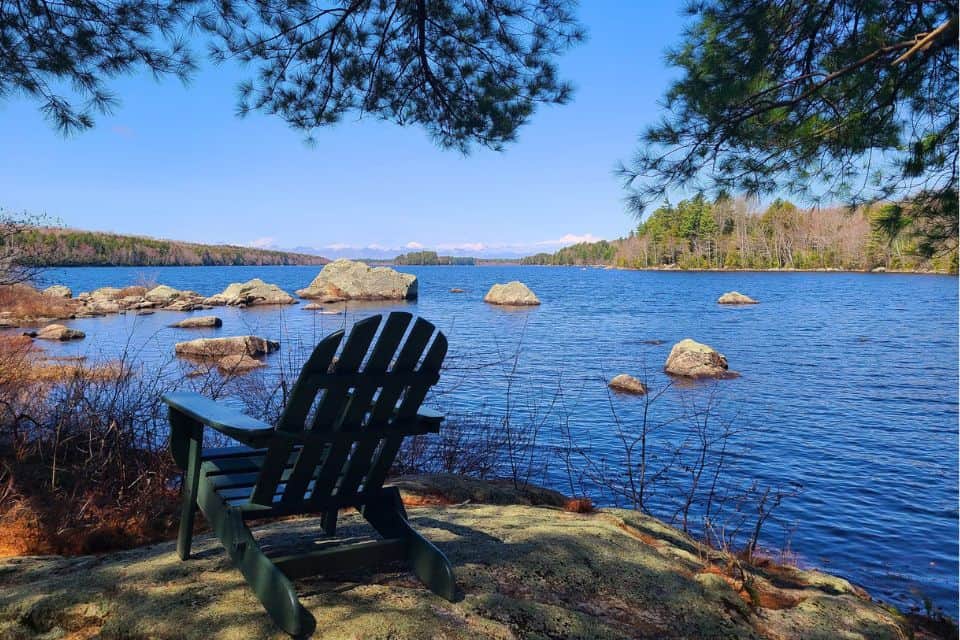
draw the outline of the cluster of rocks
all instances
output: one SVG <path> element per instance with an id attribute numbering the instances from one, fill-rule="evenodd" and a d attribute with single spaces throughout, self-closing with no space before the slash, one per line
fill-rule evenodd
<path id="1" fill-rule="evenodd" d="M 75 317 L 86 317 L 131 311 L 160 310 L 183 312 L 208 309 L 218 306 L 228 306 L 245 307 L 259 305 L 296 304 L 296 299 L 275 285 L 256 278 L 244 283 L 232 283 L 223 291 L 208 298 L 192 290 L 179 290 L 166 285 L 160 285 L 148 290 L 144 287 L 129 287 L 125 289 L 106 287 L 78 294 L 76 298 L 79 304 Z"/>
<path id="2" fill-rule="evenodd" d="M 708 345 L 687 338 L 673 345 L 663 370 L 669 375 L 687 379 L 696 379 L 705 378 L 724 379 L 738 377 L 738 373 L 730 370 L 726 357 Z M 616 376 L 608 383 L 610 388 L 621 393 L 636 395 L 643 395 L 647 393 L 647 386 L 638 379 L 625 373 Z"/>
<path id="3" fill-rule="evenodd" d="M 243 307 L 262 305 L 280 305 L 297 304 L 296 299 L 276 285 L 267 283 L 257 277 L 245 283 L 232 283 L 222 292 L 205 299 L 203 304 L 211 306 L 221 306 L 225 305 Z"/>

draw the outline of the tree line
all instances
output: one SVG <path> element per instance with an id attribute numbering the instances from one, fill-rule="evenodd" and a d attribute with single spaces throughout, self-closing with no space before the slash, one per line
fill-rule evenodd
<path id="1" fill-rule="evenodd" d="M 321 265 L 329 261 L 324 257 L 229 245 L 209 245 L 107 233 L 34 226 L 28 226 L 0 238 L 0 247 L 3 253 L 18 256 L 20 261 L 33 266 L 201 266 L 282 265 Z"/>
<path id="2" fill-rule="evenodd" d="M 448 265 L 461 265 L 472 266 L 476 264 L 475 258 L 471 257 L 446 256 L 440 255 L 433 251 L 421 251 L 417 252 L 410 252 L 396 257 L 393 262 L 397 265 L 420 265 L 425 266 Z"/>
<path id="3" fill-rule="evenodd" d="M 628 268 L 753 269 L 929 270 L 957 273 L 958 255 L 956 245 L 932 252 L 926 244 L 923 232 L 908 225 L 892 236 L 882 226 L 891 205 L 877 205 L 850 210 L 840 207 L 804 211 L 788 201 L 777 199 L 764 209 L 753 207 L 748 200 L 717 199 L 713 201 L 699 195 L 673 205 L 668 204 L 658 208 L 625 237 L 611 242 L 583 243 L 564 248 L 553 254 L 539 254 L 525 258 L 523 264 L 574 265 L 602 264 Z"/>

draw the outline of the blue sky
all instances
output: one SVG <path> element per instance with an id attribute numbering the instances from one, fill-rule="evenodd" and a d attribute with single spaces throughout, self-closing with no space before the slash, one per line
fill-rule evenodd
<path id="1" fill-rule="evenodd" d="M 468 156 L 434 147 L 423 129 L 350 118 L 316 133 L 317 145 L 307 146 L 302 133 L 288 128 L 280 119 L 257 114 L 241 120 L 234 116 L 236 82 L 245 76 L 242 68 L 206 64 L 187 88 L 171 78 L 158 83 L 149 76 L 120 78 L 110 86 L 122 101 L 112 116 L 99 118 L 96 129 L 65 139 L 48 125 L 33 102 L 15 97 L 0 104 L 0 207 L 50 215 L 67 226 L 203 242 L 268 245 L 286 248 L 306 246 L 364 254 L 366 248 L 431 248 L 458 253 L 494 255 L 556 249 L 563 242 L 623 236 L 636 222 L 624 208 L 622 187 L 612 173 L 617 161 L 630 158 L 642 127 L 658 119 L 658 104 L 672 74 L 663 63 L 664 49 L 678 41 L 683 24 L 680 2 L 583 1 L 579 15 L 589 31 L 588 41 L 568 52 L 560 61 L 562 74 L 577 88 L 571 104 L 541 109 L 503 153 L 479 149 Z"/>

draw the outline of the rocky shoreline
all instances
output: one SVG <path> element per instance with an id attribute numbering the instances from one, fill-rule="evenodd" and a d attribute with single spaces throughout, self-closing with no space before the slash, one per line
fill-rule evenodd
<path id="1" fill-rule="evenodd" d="M 872 601 L 866 593 L 842 579 L 823 573 L 767 563 L 748 564 L 733 556 L 702 545 L 656 519 L 632 511 L 609 509 L 580 513 L 565 509 L 564 496 L 534 487 L 517 490 L 508 482 L 470 480 L 452 476 L 422 476 L 397 479 L 414 527 L 436 544 L 451 560 L 461 593 L 452 603 L 432 595 L 403 565 L 381 567 L 373 573 L 356 571 L 298 581 L 299 599 L 317 620 L 318 638 L 472 639 L 545 638 L 727 638 L 743 640 L 833 638 L 880 640 L 915 637 L 908 618 L 893 609 Z M 196 638 L 282 638 L 213 535 L 196 536 L 193 559 L 182 563 L 169 542 L 99 556 L 61 557 L 20 557 L 0 560 L 0 636 L 15 638 L 89 637 Z M 322 537 L 320 518 L 303 518 L 260 525 L 254 533 L 278 549 Z M 341 516 L 341 534 L 363 538 L 373 534 L 356 513 Z"/>

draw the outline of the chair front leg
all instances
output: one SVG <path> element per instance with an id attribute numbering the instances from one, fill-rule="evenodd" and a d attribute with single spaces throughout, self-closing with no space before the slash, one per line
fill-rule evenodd
<path id="1" fill-rule="evenodd" d="M 189 558 L 191 548 L 193 528 L 197 506 L 197 495 L 200 476 L 203 425 L 171 408 L 170 413 L 171 436 L 170 445 L 175 460 L 183 470 L 181 515 L 178 534 L 177 552 L 182 561 Z"/>

